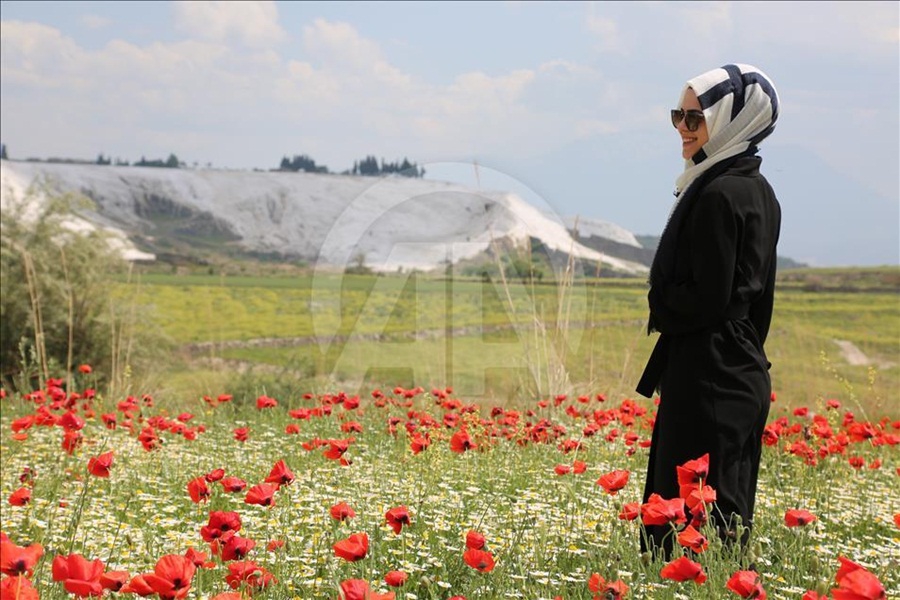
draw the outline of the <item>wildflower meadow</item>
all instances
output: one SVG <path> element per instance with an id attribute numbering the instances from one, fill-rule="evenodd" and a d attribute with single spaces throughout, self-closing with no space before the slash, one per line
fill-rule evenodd
<path id="1" fill-rule="evenodd" d="M 249 598 L 434 599 L 718 598 L 875 599 L 900 595 L 900 420 L 864 420 L 835 398 L 788 411 L 773 397 L 773 415 L 767 428 L 756 521 L 748 550 L 723 545 L 703 515 L 716 512 L 715 491 L 703 484 L 705 456 L 685 464 L 681 498 L 640 500 L 656 402 L 609 398 L 601 391 L 578 396 L 550 395 L 517 408 L 469 402 L 447 387 L 372 389 L 366 393 L 312 392 L 289 397 L 234 398 L 227 390 L 197 398 L 188 411 L 175 412 L 147 393 L 108 398 L 94 390 L 92 367 L 83 364 L 69 382 L 51 378 L 29 393 L 2 391 L 2 543 L 2 593 L 5 598 L 129 597 L 227 599 Z M 684 554 L 670 561 L 639 553 L 640 521 L 669 524 Z"/>

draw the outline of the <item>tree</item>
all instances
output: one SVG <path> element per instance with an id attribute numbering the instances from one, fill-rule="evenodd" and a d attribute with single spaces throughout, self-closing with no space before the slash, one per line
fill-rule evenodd
<path id="1" fill-rule="evenodd" d="M 179 168 L 179 161 L 176 155 L 170 154 L 168 158 L 165 163 L 165 166 L 169 168 Z"/>
<path id="2" fill-rule="evenodd" d="M 316 165 L 315 161 L 307 155 L 294 155 L 291 160 L 285 155 L 280 164 L 280 170 L 291 171 L 301 171 L 315 173 L 328 173 L 328 168 L 323 165 Z"/>
<path id="3" fill-rule="evenodd" d="M 7 150 L 5 144 L 0 144 L 0 159 L 4 160 L 8 159 Z"/>

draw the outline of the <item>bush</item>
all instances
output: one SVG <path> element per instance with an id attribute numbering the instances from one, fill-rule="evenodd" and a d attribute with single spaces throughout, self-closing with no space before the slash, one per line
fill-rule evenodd
<path id="1" fill-rule="evenodd" d="M 34 379 L 45 380 L 50 374 L 71 373 L 76 364 L 91 364 L 96 373 L 108 373 L 111 380 L 126 375 L 130 365 L 149 349 L 162 349 L 157 333 L 153 343 L 137 341 L 139 336 L 152 337 L 149 327 L 141 334 L 137 311 L 117 290 L 114 278 L 127 272 L 128 264 L 110 247 L 106 234 L 99 231 L 75 231 L 73 209 L 90 204 L 86 198 L 71 196 L 49 196 L 47 201 L 39 201 L 34 191 L 29 191 L 24 199 L 16 199 L 10 192 L 4 205 L 0 222 L 0 372 L 6 381 L 18 379 L 22 385 L 32 385 Z"/>

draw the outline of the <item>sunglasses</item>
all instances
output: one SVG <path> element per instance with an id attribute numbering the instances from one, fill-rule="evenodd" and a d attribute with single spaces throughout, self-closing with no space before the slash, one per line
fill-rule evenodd
<path id="1" fill-rule="evenodd" d="M 677 128 L 682 121 L 683 120 L 688 131 L 695 132 L 699 128 L 705 117 L 702 111 L 693 109 L 689 110 L 679 109 L 671 109 L 671 119 L 673 126 Z"/>

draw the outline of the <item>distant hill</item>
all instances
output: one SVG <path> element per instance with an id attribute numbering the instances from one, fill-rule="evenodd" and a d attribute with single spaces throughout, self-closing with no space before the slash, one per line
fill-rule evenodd
<path id="1" fill-rule="evenodd" d="M 638 259 L 641 249 L 631 233 L 615 225 L 597 220 L 591 221 L 591 237 L 575 240 L 562 220 L 546 214 L 509 192 L 476 190 L 444 182 L 392 176 L 379 178 L 313 173 L 170 169 L 108 165 L 58 164 L 2 160 L 0 166 L 3 205 L 22 200 L 35 181 L 44 185 L 30 201 L 40 201 L 48 193 L 77 193 L 92 199 L 95 208 L 78 212 L 81 223 L 118 230 L 131 242 L 133 257 L 211 252 L 245 252 L 336 268 L 358 265 L 377 271 L 445 269 L 446 265 L 487 253 L 495 242 L 544 248 L 553 262 L 571 254 L 588 265 L 598 263 L 607 271 L 632 274 L 646 273 L 646 264 Z"/>

